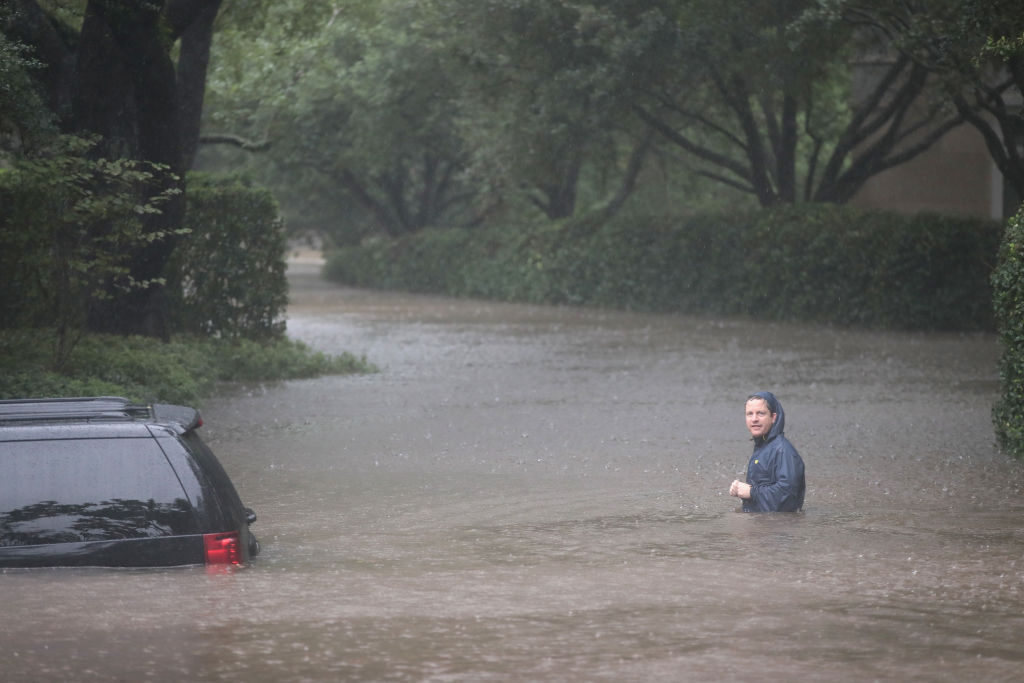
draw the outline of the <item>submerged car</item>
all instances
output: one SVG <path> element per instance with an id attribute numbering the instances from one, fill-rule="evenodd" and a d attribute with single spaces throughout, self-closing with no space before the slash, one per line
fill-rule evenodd
<path id="1" fill-rule="evenodd" d="M 257 515 L 243 505 L 226 471 L 196 432 L 203 422 L 194 408 L 164 404 L 142 405 L 117 397 L 0 400 L 0 567 L 65 566 L 110 566 L 137 567 L 199 564 L 216 565 L 244 564 L 259 553 L 259 543 L 249 530 Z"/>

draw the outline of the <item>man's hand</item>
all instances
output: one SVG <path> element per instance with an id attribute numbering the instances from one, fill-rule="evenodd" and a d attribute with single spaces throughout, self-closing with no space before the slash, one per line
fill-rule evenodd
<path id="1" fill-rule="evenodd" d="M 734 480 L 730 487 L 729 494 L 734 497 L 738 497 L 742 499 L 749 499 L 750 497 L 751 486 L 738 480 Z"/>

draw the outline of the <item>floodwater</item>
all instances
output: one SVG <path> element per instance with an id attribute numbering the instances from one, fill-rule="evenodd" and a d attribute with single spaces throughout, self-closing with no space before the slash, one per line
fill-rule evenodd
<path id="1" fill-rule="evenodd" d="M 803 326 L 490 303 L 335 288 L 296 265 L 289 332 L 322 351 L 364 353 L 382 372 L 234 389 L 204 406 L 204 433 L 254 510 L 264 553 L 250 567 L 222 574 L 195 568 L 164 570 L 10 570 L 0 575 L 2 681 L 748 681 L 907 681 L 1019 681 L 1024 667 L 1024 466 L 994 451 L 990 412 L 997 390 L 997 343 L 992 335 L 889 334 Z M 805 512 L 793 515 L 741 515 L 726 488 L 744 469 L 750 450 L 741 412 L 747 393 L 774 390 L 787 412 L 787 434 L 806 460 L 808 484 Z"/>

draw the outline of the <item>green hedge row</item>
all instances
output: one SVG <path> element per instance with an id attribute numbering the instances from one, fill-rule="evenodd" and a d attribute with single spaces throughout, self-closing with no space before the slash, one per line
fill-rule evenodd
<path id="1" fill-rule="evenodd" d="M 684 216 L 630 214 L 605 222 L 582 220 L 529 228 L 426 231 L 397 241 L 372 240 L 328 254 L 326 277 L 343 284 L 528 302 L 587 305 L 638 310 L 741 316 L 908 330 L 993 330 L 991 275 L 1003 228 L 998 222 L 933 215 L 904 216 L 831 205 L 806 205 L 762 211 Z"/>
<path id="2" fill-rule="evenodd" d="M 997 439 L 1002 449 L 1024 460 L 1024 208 L 1008 224 L 1000 248 L 998 265 L 992 275 L 995 316 L 1003 351 L 1000 363 L 1001 395 L 994 408 L 993 413 Z"/>
<path id="3" fill-rule="evenodd" d="M 192 174 L 188 177 L 187 204 L 184 226 L 191 232 L 181 236 L 166 272 L 172 332 L 260 340 L 282 338 L 288 285 L 285 274 L 286 237 L 276 202 L 269 191 L 237 178 Z M 0 329 L 51 327 L 54 323 L 62 256 L 71 267 L 95 258 L 101 249 L 84 238 L 87 229 L 68 222 L 69 207 L 88 196 L 89 187 L 81 188 L 60 174 L 62 167 L 55 162 L 46 168 L 16 171 L 0 170 L 0 290 L 16 295 L 0 298 Z M 71 245 L 79 251 L 68 252 L 69 235 L 79 238 Z"/>
<path id="4" fill-rule="evenodd" d="M 285 256 L 287 246 L 285 232 L 276 201 L 269 191 L 238 178 L 193 173 L 188 177 L 187 206 L 184 226 L 191 231 L 182 237 L 169 265 L 168 288 L 172 313 L 172 327 L 175 331 L 227 338 L 276 339 L 284 335 L 287 288 Z"/>

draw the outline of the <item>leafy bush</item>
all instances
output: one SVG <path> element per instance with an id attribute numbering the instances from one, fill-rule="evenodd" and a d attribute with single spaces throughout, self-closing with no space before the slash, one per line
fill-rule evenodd
<path id="1" fill-rule="evenodd" d="M 287 282 L 285 274 L 286 238 L 277 205 L 270 192 L 235 177 L 215 177 L 203 174 L 190 174 L 184 226 L 191 232 L 182 238 L 170 265 L 169 289 L 172 301 L 173 329 L 186 332 L 228 338 L 272 339 L 281 337 L 285 329 L 284 313 L 287 302 Z"/>
<path id="2" fill-rule="evenodd" d="M 155 184 L 158 177 L 167 173 L 166 167 L 132 160 L 92 158 L 96 140 L 64 135 L 36 155 L 18 159 L 11 169 L 0 170 L 0 204 L 5 208 L 0 217 L 0 283 L 4 292 L 18 292 L 0 302 L 0 327 L 51 325 L 56 331 L 52 343 L 55 367 L 63 363 L 86 326 L 89 307 L 111 298 L 111 288 L 124 294 L 156 285 L 160 280 L 135 280 L 128 268 L 130 252 L 172 236 L 170 231 L 146 231 L 140 217 L 160 211 L 160 205 L 178 191 L 172 189 L 145 200 L 142 189 Z"/>
<path id="3" fill-rule="evenodd" d="M 1000 365 L 1001 395 L 994 408 L 993 413 L 997 439 L 1002 449 L 1024 460 L 1024 208 L 1008 223 L 999 251 L 998 263 L 992 275 L 996 324 L 1003 350 Z"/>
<path id="4" fill-rule="evenodd" d="M 4 207 L 0 215 L 0 292 L 17 292 L 18 296 L 0 296 L 0 329 L 28 325 L 46 324 L 53 320 L 56 304 L 50 281 L 53 268 L 50 253 L 50 236 L 39 217 L 47 213 L 46 192 L 40 179 L 33 178 L 19 169 L 0 169 L 0 206 Z"/>
<path id="5" fill-rule="evenodd" d="M 284 339 L 263 343 L 246 340 L 239 341 L 204 337 L 181 338 L 169 343 L 146 337 L 102 335 L 86 335 L 76 347 L 61 373 L 50 370 L 46 348 L 50 333 L 43 330 L 9 330 L 0 332 L 0 398 L 105 395 L 121 395 L 140 401 L 158 401 L 196 405 L 205 397 L 214 393 L 220 383 L 233 381 L 248 382 L 275 381 L 327 374 L 345 374 L 377 371 L 364 359 L 346 353 L 332 357 L 312 350 L 300 342 Z"/>
<path id="6" fill-rule="evenodd" d="M 590 305 L 641 310 L 728 315 L 915 330 L 987 330 L 993 327 L 989 278 L 1001 229 L 997 222 L 935 215 L 904 216 L 831 205 L 806 205 L 739 213 L 703 213 L 690 216 L 627 214 L 605 223 L 584 219 L 517 230 L 431 230 L 394 241 L 377 240 L 329 253 L 325 276 L 346 284 L 532 302 Z"/>

